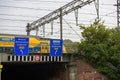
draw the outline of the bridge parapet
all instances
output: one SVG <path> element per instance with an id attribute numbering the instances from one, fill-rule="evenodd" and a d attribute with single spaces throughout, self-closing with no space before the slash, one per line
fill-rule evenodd
<path id="1" fill-rule="evenodd" d="M 26 56 L 16 56 L 12 54 L 2 53 L 0 53 L 0 58 L 1 62 L 70 62 L 71 60 L 71 55 L 69 54 L 65 54 L 61 56 L 49 56 L 49 54 L 44 54 L 46 55 L 42 54 L 33 54 Z"/>

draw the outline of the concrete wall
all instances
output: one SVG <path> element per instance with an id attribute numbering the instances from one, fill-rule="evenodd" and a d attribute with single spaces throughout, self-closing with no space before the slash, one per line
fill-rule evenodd
<path id="1" fill-rule="evenodd" d="M 0 60 L 3 62 L 7 62 L 8 60 L 8 56 L 12 54 L 2 53 L 0 53 Z"/>
<path id="2" fill-rule="evenodd" d="M 67 65 L 68 76 L 68 80 L 77 80 L 77 70 L 78 72 L 77 68 L 78 70 L 76 62 L 72 62 Z"/>

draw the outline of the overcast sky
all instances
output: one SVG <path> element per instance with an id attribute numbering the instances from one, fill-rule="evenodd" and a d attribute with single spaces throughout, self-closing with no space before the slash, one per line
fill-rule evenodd
<path id="1" fill-rule="evenodd" d="M 44 16 L 62 6 L 73 0 L 0 0 L 0 33 L 13 34 L 21 34 L 26 35 L 25 29 L 27 28 L 25 27 L 27 23 L 30 23 Z M 100 2 L 100 17 L 102 21 L 105 21 L 105 25 L 110 28 L 115 27 L 116 27 L 117 22 L 116 15 L 116 6 L 112 6 L 115 4 L 116 4 L 116 0 L 99 0 Z M 80 36 L 77 35 L 80 34 L 79 26 L 77 26 L 75 25 L 75 21 L 74 12 L 71 13 L 63 17 L 64 18 L 63 23 L 63 38 L 67 38 L 75 41 L 79 41 L 80 40 Z M 89 4 L 91 5 L 87 5 L 79 9 L 79 24 L 81 24 L 88 25 L 94 21 L 97 15 L 96 16 L 96 11 L 94 3 Z M 48 24 L 44 27 L 46 27 L 46 37 L 52 37 L 59 38 L 59 20 L 56 20 L 54 24 L 54 35 L 51 35 L 50 32 L 50 24 Z M 31 35 L 35 35 L 35 31 L 33 31 L 32 30 Z M 40 36 L 41 34 L 42 30 L 40 30 L 39 33 Z M 69 25 L 67 24 L 68 22 L 69 24 Z"/>

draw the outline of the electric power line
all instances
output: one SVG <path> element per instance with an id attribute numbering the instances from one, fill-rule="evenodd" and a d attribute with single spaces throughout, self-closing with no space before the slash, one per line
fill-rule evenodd
<path id="1" fill-rule="evenodd" d="M 5 14 L 7 13 L 1 14 L 0 12 L 0 15 L 5 16 L 13 16 L 17 17 L 15 16 L 19 17 L 17 16 L 21 17 L 25 17 L 36 18 L 41 18 L 37 16 L 34 16 L 22 15 L 10 14 Z"/>
<path id="2" fill-rule="evenodd" d="M 109 6 L 113 6 L 115 4 L 98 4 L 100 5 Z"/>
<path id="3" fill-rule="evenodd" d="M 0 5 L 0 7 L 13 8 L 25 9 L 36 10 L 40 10 L 47 11 L 51 11 L 53 10 L 47 9 L 35 8 L 29 7 L 25 7 L 13 6 L 4 5 Z"/>
<path id="4" fill-rule="evenodd" d="M 7 19 L 3 18 L 0 18 L 0 20 L 4 20 L 13 21 L 19 21 L 26 22 L 30 22 L 34 20 L 29 20 L 17 19 L 13 19 L 5 18 Z"/>
<path id="5" fill-rule="evenodd" d="M 14 0 L 10 1 L 6 0 L 2 0 L 0 1 L 7 2 L 16 2 L 14 1 L 19 2 L 25 2 L 38 3 L 57 3 L 55 2 L 60 3 L 67 3 L 69 2 L 61 1 L 52 1 L 44 0 L 46 1 L 42 0 L 38 1 L 32 0 Z"/>
<path id="6" fill-rule="evenodd" d="M 7 19 L 3 18 L 0 18 L 0 20 L 15 21 L 16 22 L 17 21 L 18 22 L 22 22 L 27 23 L 28 22 L 32 22 L 34 20 L 29 20 L 17 19 L 11 19 L 5 18 Z M 86 22 L 87 23 L 87 22 L 90 23 L 94 21 L 88 20 L 90 21 L 86 20 L 77 20 L 80 22 Z M 67 22 L 70 24 L 74 24 L 75 25 L 77 23 L 72 23 L 75 22 L 75 20 L 66 19 L 66 20 L 73 21 L 73 22 Z M 53 23 L 59 24 L 61 22 L 55 22 Z M 113 23 L 109 23 L 107 24 L 111 24 Z M 67 23 L 62 23 L 65 24 Z M 88 25 L 90 24 L 87 24 L 87 26 Z"/>
<path id="7" fill-rule="evenodd" d="M 15 2 L 13 1 L 20 2 L 25 2 L 38 3 L 57 3 L 55 2 L 60 3 L 70 3 L 66 1 L 56 1 L 44 0 L 37 1 L 33 0 L 14 0 L 10 1 L 6 0 L 2 0 L 0 1 L 7 2 Z M 100 4 L 98 5 L 102 5 L 111 6 L 115 4 Z"/>
<path id="8" fill-rule="evenodd" d="M 36 18 L 40 18 L 41 17 L 35 16 L 22 15 L 10 14 L 5 14 L 7 13 L 1 14 L 0 12 L 0 15 L 5 16 L 13 16 L 17 17 L 15 16 L 24 17 Z M 117 16 L 112 16 L 109 14 L 113 14 L 117 12 L 118 11 L 114 11 L 107 13 L 103 15 L 99 15 L 102 16 L 103 16 L 106 17 L 104 16 L 109 17 L 115 17 Z M 94 13 L 80 13 L 78 14 L 89 15 L 93 15 L 93 16 L 97 14 Z"/>

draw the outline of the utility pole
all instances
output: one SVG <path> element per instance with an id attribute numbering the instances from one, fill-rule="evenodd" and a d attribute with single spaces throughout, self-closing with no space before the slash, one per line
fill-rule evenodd
<path id="1" fill-rule="evenodd" d="M 27 31 L 27 36 L 31 35 L 30 34 L 30 24 L 28 22 L 26 28 L 27 28 L 26 33 Z"/>
<path id="2" fill-rule="evenodd" d="M 43 25 L 43 36 L 45 39 L 45 25 Z"/>
<path id="3" fill-rule="evenodd" d="M 60 38 L 61 40 L 63 36 L 62 35 L 62 8 L 60 8 Z"/>
<path id="4" fill-rule="evenodd" d="M 117 0 L 117 27 L 120 27 L 120 0 Z"/>
<path id="5" fill-rule="evenodd" d="M 53 35 L 53 21 L 51 21 L 51 35 Z"/>
<path id="6" fill-rule="evenodd" d="M 38 33 L 39 29 L 40 28 L 36 27 L 36 36 L 38 36 Z"/>

